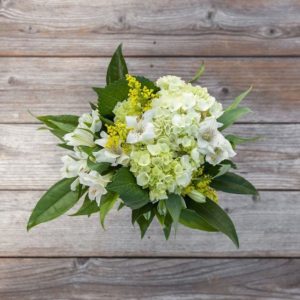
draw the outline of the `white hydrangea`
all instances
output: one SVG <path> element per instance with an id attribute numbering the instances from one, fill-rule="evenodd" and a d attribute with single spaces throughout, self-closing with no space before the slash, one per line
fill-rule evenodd
<path id="1" fill-rule="evenodd" d="M 137 125 L 132 123 L 133 117 L 127 117 L 127 124 L 135 129 L 128 136 L 128 142 L 134 142 L 134 150 L 130 155 L 130 162 L 131 170 L 137 178 L 137 183 L 143 187 L 150 189 L 150 197 L 153 201 L 167 198 L 167 193 L 179 192 L 190 184 L 194 173 L 207 161 L 214 166 L 225 159 L 232 158 L 235 154 L 230 143 L 224 137 L 218 129 L 223 125 L 216 121 L 223 113 L 222 106 L 208 92 L 206 88 L 187 84 L 177 76 L 165 76 L 158 79 L 156 84 L 160 89 L 158 97 L 152 100 L 152 108 L 145 113 L 150 119 L 143 116 L 140 121 L 144 125 L 138 131 L 140 135 L 134 139 L 132 135 L 137 135 L 136 131 Z M 151 126 L 151 139 L 141 139 L 141 135 Z M 200 199 L 200 195 L 191 195 Z"/>

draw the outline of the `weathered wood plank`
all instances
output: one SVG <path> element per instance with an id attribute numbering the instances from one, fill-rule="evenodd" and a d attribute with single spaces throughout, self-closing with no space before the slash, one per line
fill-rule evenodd
<path id="1" fill-rule="evenodd" d="M 299 159 L 300 155 L 300 125 L 271 125 L 267 124 L 261 125 L 254 125 L 238 124 L 231 131 L 242 136 L 262 136 L 261 140 L 254 143 L 249 143 L 239 147 L 238 154 L 235 159 L 238 164 L 240 173 L 251 181 L 260 189 L 272 189 L 279 190 L 285 189 L 298 190 L 300 181 L 300 163 Z M 59 141 L 47 131 L 36 131 L 39 125 L 3 124 L 0 127 L 0 147 L 1 151 L 0 170 L 0 189 L 46 189 L 61 177 L 59 169 L 63 166 L 60 160 L 61 156 L 67 154 L 67 150 L 62 149 L 56 146 Z"/>
<path id="2" fill-rule="evenodd" d="M 74 259 L 8 259 L 0 260 L 0 297 L 4 300 L 8 299 L 12 300 L 21 299 L 27 300 L 60 299 L 98 299 L 139 299 L 168 300 L 183 299 L 194 300 L 198 299 L 209 300 L 245 300 L 256 299 L 267 300 L 276 299 L 280 300 L 299 299 L 300 295 L 299 278 L 300 259 L 294 259 L 156 259 Z"/>
<path id="3" fill-rule="evenodd" d="M 0 58 L 0 122 L 15 122 L 22 123 L 35 121 L 28 113 L 28 109 L 37 114 L 54 113 L 52 114 L 69 113 L 81 114 L 89 109 L 88 101 L 96 101 L 96 96 L 90 87 L 95 86 L 101 86 L 105 80 L 105 74 L 108 63 L 108 58 Z M 254 89 L 245 102 L 255 112 L 242 120 L 249 122 L 299 122 L 300 103 L 299 99 L 300 89 L 300 59 L 251 59 L 247 58 L 241 59 L 229 58 L 225 59 L 205 59 L 207 70 L 200 83 L 208 87 L 211 93 L 226 105 L 237 95 L 253 84 Z M 174 74 L 187 79 L 192 78 L 201 60 L 197 58 L 130 58 L 129 63 L 130 71 L 134 74 L 143 74 L 152 79 L 168 74 Z"/>
<path id="4" fill-rule="evenodd" d="M 2 0 L 0 4 L 0 55 L 38 55 L 42 56 L 57 55 L 61 56 L 76 55 L 96 56 L 110 55 L 118 43 L 124 42 L 127 55 L 150 55 L 154 56 L 165 55 L 170 56 L 187 55 L 191 56 L 200 55 L 242 56 L 247 55 L 299 55 L 300 45 L 299 41 L 300 11 L 300 5 L 298 0 L 275 1 L 271 0 L 233 1 L 229 0 L 223 1 L 216 0 L 160 1 L 156 0 L 143 3 L 137 0 L 127 0 L 97 1 L 89 0 L 69 1 L 54 0 L 50 2 L 46 0 L 38 1 L 33 0 L 21 1 Z"/>
<path id="5" fill-rule="evenodd" d="M 294 256 L 299 257 L 300 241 L 299 225 L 300 213 L 300 192 L 261 192 L 261 199 L 257 200 L 247 196 L 220 194 L 220 205 L 228 211 L 235 224 L 239 235 L 241 247 L 238 251 L 226 236 L 216 233 L 211 234 L 179 227 L 176 237 L 172 234 L 169 241 L 165 241 L 162 231 L 156 221 L 152 224 L 144 239 L 140 240 L 139 229 L 131 226 L 130 209 L 125 208 L 120 211 L 113 210 L 107 217 L 105 232 L 101 228 L 97 214 L 90 217 L 72 217 L 64 216 L 49 223 L 42 224 L 26 233 L 26 224 L 32 209 L 43 192 L 39 191 L 0 191 L 1 206 L 0 215 L 0 256 L 86 256 L 162 256 L 229 257 L 278 256 L 289 257 Z M 68 215 L 76 210 L 81 202 L 68 213 Z"/>

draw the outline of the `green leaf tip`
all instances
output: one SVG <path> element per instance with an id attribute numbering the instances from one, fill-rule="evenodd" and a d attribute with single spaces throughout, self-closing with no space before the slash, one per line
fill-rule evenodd
<path id="1" fill-rule="evenodd" d="M 239 241 L 234 224 L 226 212 L 217 204 L 213 201 L 207 198 L 206 202 L 201 204 L 194 201 L 190 199 L 186 199 L 187 208 L 194 211 L 207 223 L 212 227 L 228 236 L 230 238 L 237 248 L 239 248 Z"/>
<path id="2" fill-rule="evenodd" d="M 236 97 L 233 102 L 229 107 L 227 107 L 225 111 L 227 111 L 237 108 L 243 99 L 251 92 L 252 88 L 252 86 L 250 86 L 247 90 Z"/>
<path id="3" fill-rule="evenodd" d="M 189 83 L 193 83 L 197 81 L 202 75 L 205 71 L 205 65 L 203 61 L 202 62 L 194 77 L 189 81 Z"/>
<path id="4" fill-rule="evenodd" d="M 105 230 L 105 228 L 104 224 L 105 218 L 109 211 L 111 210 L 118 199 L 118 194 L 113 192 L 108 192 L 108 193 L 103 195 L 100 202 L 100 223 L 103 229 Z"/>
<path id="5" fill-rule="evenodd" d="M 227 173 L 219 177 L 213 179 L 211 183 L 211 187 L 217 190 L 222 191 L 227 193 L 240 194 L 254 195 L 254 196 L 258 195 L 258 191 L 256 189 L 251 183 L 241 176 L 231 172 L 227 172 Z"/>
<path id="6" fill-rule="evenodd" d="M 63 214 L 76 204 L 79 199 L 79 195 L 77 192 L 71 191 L 70 187 L 73 182 L 76 178 L 64 178 L 53 185 L 41 198 L 36 205 L 32 212 L 27 225 L 27 229 L 28 231 L 33 227 L 39 224 L 55 219 Z"/>
<path id="7" fill-rule="evenodd" d="M 253 111 L 246 107 L 237 107 L 224 112 L 218 119 L 218 122 L 222 123 L 223 125 L 219 130 L 221 131 L 225 129 L 233 124 L 239 119 L 243 116 Z"/>
<path id="8" fill-rule="evenodd" d="M 113 55 L 110 62 L 107 70 L 106 81 L 107 85 L 119 80 L 125 78 L 125 75 L 129 73 L 128 72 L 127 66 L 122 52 L 122 44 L 119 44 L 119 45 Z"/>

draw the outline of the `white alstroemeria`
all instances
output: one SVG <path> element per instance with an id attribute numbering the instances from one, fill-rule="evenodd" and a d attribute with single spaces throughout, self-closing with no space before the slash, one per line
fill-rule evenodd
<path id="1" fill-rule="evenodd" d="M 138 117 L 132 116 L 127 116 L 126 119 L 127 127 L 131 128 L 133 129 L 129 131 L 126 142 L 130 144 L 134 144 L 139 142 L 143 142 L 152 140 L 155 136 L 154 126 L 152 122 L 145 118 L 138 120 Z"/>
<path id="2" fill-rule="evenodd" d="M 62 168 L 61 169 L 62 176 L 65 178 L 70 178 L 75 177 L 87 167 L 87 160 L 76 157 L 76 153 L 74 153 L 74 155 L 75 157 L 68 155 L 63 156 L 61 159 L 64 164 Z"/>
<path id="3" fill-rule="evenodd" d="M 100 134 L 101 139 L 96 140 L 94 143 L 103 147 L 104 148 L 92 154 L 95 156 L 97 162 L 106 162 L 110 163 L 114 166 L 118 165 L 118 164 L 126 166 L 129 162 L 129 155 L 125 154 L 123 150 L 120 146 L 116 149 L 109 149 L 105 148 L 109 137 L 107 133 L 103 131 Z"/>
<path id="4" fill-rule="evenodd" d="M 99 117 L 99 113 L 95 110 L 93 110 L 91 114 L 87 113 L 83 114 L 79 119 L 79 121 L 78 128 L 82 128 L 87 129 L 93 132 L 94 133 L 100 131 L 101 127 L 102 127 L 102 123 Z"/>
<path id="5" fill-rule="evenodd" d="M 221 135 L 222 137 L 223 138 L 219 138 L 219 141 L 215 148 L 214 148 L 212 152 L 208 153 L 206 156 L 206 161 L 213 165 L 217 165 L 218 164 L 222 161 L 226 159 L 228 159 L 235 156 L 237 154 L 236 153 L 233 149 L 231 144 L 230 143 L 225 137 Z"/>
<path id="6" fill-rule="evenodd" d="M 90 173 L 81 173 L 79 176 L 79 182 L 83 185 L 89 187 L 88 192 L 89 198 L 92 200 L 96 200 L 99 205 L 100 202 L 101 196 L 107 193 L 106 187 L 109 182 L 110 182 L 112 177 L 111 174 L 108 174 L 103 176 L 99 174 L 99 173 L 95 171 L 91 171 Z"/>
<path id="7" fill-rule="evenodd" d="M 72 146 L 78 147 L 79 146 L 86 146 L 91 147 L 95 146 L 94 140 L 94 136 L 92 132 L 87 129 L 81 128 L 76 128 L 73 132 L 69 133 L 64 136 L 64 140 L 66 141 L 67 145 Z"/>
<path id="8" fill-rule="evenodd" d="M 209 152 L 213 152 L 213 150 L 219 142 L 219 140 L 223 137 L 221 133 L 218 131 L 218 127 L 222 126 L 222 124 L 217 122 L 215 118 L 211 117 L 209 117 L 204 120 L 204 121 L 200 123 L 199 128 L 198 134 L 197 138 L 198 148 L 201 153 L 205 154 Z"/>
<path id="9" fill-rule="evenodd" d="M 102 138 L 96 140 L 95 143 L 96 144 L 102 146 L 104 148 L 106 145 L 108 141 L 109 136 L 105 131 L 101 131 L 100 133 L 100 137 Z"/>
<path id="10" fill-rule="evenodd" d="M 118 149 L 114 149 L 114 151 L 104 148 L 96 152 L 92 152 L 95 157 L 97 162 L 104 162 L 111 163 L 113 167 L 114 166 L 121 164 L 119 165 L 127 166 L 129 162 L 129 156 L 126 154 L 124 152 L 121 148 L 120 146 Z"/>

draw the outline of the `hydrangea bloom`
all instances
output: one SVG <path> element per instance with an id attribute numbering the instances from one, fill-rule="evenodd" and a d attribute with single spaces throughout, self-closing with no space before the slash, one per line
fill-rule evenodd
<path id="1" fill-rule="evenodd" d="M 222 106 L 208 93 L 206 88 L 192 85 L 175 76 L 165 76 L 158 79 L 156 83 L 160 90 L 151 102 L 151 106 L 144 112 L 140 109 L 140 114 L 136 114 L 136 110 L 128 105 L 127 101 L 119 103 L 115 113 L 115 120 L 124 120 L 129 131 L 125 143 L 132 145 L 128 153 L 130 169 L 137 178 L 137 183 L 144 188 L 149 188 L 151 201 L 155 201 L 167 198 L 167 193 L 182 193 L 189 186 L 193 186 L 193 181 L 199 168 L 208 160 L 213 166 L 224 160 L 232 157 L 236 154 L 229 143 L 218 129 L 222 124 L 218 123 L 217 119 L 222 113 Z M 128 80 L 134 80 L 128 76 Z"/>

